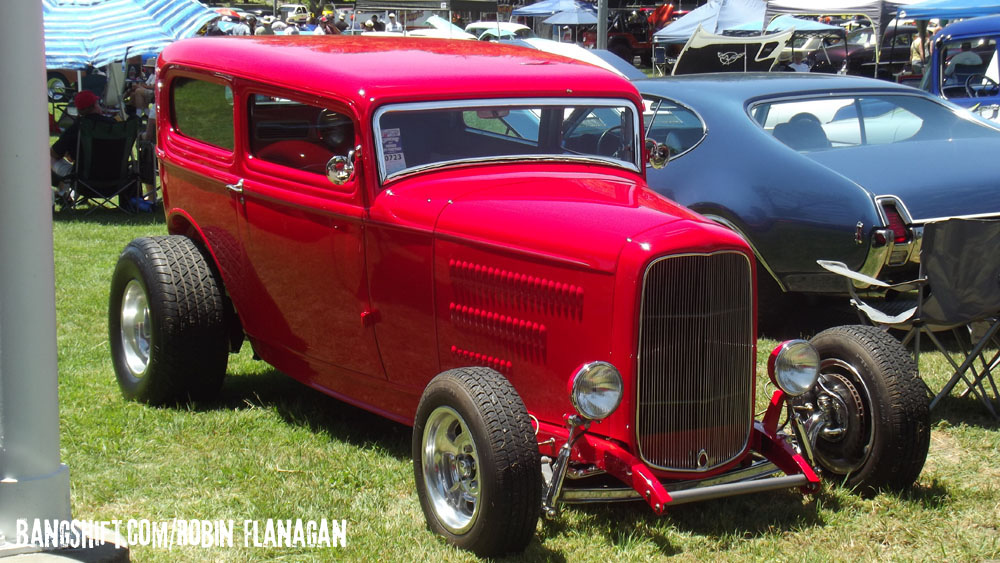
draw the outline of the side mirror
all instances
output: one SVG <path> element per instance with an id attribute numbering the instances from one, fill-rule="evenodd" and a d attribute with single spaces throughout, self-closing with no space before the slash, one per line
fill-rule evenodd
<path id="1" fill-rule="evenodd" d="M 647 138 L 644 144 L 648 163 L 655 169 L 661 169 L 665 167 L 670 158 L 670 150 L 668 146 L 664 144 L 658 143 L 653 139 Z"/>
<path id="2" fill-rule="evenodd" d="M 326 165 L 327 176 L 330 182 L 337 186 L 342 185 L 354 178 L 355 172 L 355 156 L 361 148 L 359 144 L 355 149 L 350 150 L 346 156 L 340 155 L 335 155 L 329 159 Z"/>

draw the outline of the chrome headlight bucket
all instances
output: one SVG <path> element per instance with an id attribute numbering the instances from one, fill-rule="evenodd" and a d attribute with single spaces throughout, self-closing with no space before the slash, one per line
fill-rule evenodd
<path id="1" fill-rule="evenodd" d="M 582 365 L 573 376 L 570 397 L 573 405 L 577 412 L 586 419 L 598 421 L 602 420 L 614 412 L 620 404 L 623 396 L 623 383 L 619 371 L 609 362 L 597 361 Z"/>
<path id="2" fill-rule="evenodd" d="M 820 361 L 819 355 L 815 348 L 808 342 L 804 340 L 789 340 L 782 343 L 772 351 L 768 363 L 768 371 L 771 379 L 782 391 L 793 397 L 801 395 L 810 389 L 815 383 L 818 377 Z"/>

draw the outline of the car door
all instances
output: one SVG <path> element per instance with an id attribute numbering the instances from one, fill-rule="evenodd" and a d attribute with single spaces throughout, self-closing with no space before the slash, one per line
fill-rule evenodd
<path id="1" fill-rule="evenodd" d="M 247 84 L 239 91 L 247 126 L 240 132 L 247 156 L 240 200 L 246 219 L 246 245 L 250 263 L 263 291 L 262 299 L 269 301 L 269 317 L 253 324 L 256 337 L 280 357 L 275 364 L 303 380 L 315 377 L 315 382 L 335 390 L 344 388 L 338 378 L 357 373 L 379 378 L 384 376 L 373 329 L 363 318 L 370 309 L 367 279 L 364 264 L 363 220 L 364 208 L 360 179 L 353 178 L 337 186 L 326 175 L 326 164 L 333 155 L 346 156 L 357 144 L 357 122 L 348 105 L 304 94 L 296 95 L 258 84 Z"/>

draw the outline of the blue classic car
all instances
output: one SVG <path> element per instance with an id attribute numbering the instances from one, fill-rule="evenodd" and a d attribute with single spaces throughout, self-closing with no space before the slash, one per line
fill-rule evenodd
<path id="1" fill-rule="evenodd" d="M 932 58 L 921 84 L 924 89 L 933 94 L 941 96 L 963 107 L 969 108 L 989 119 L 1000 120 L 1000 76 L 998 72 L 997 44 L 1000 39 L 1000 15 L 965 20 L 948 25 L 935 34 Z"/>
<path id="2" fill-rule="evenodd" d="M 923 223 L 942 216 L 1000 216 L 1000 130 L 949 103 L 914 88 L 868 78 L 787 72 L 771 73 L 704 74 L 635 81 L 646 102 L 647 137 L 668 146 L 672 157 L 667 167 L 647 170 L 649 185 L 662 194 L 738 231 L 749 241 L 759 261 L 760 317 L 765 331 L 803 297 L 847 294 L 846 280 L 819 268 L 816 259 L 840 260 L 853 269 L 884 280 L 911 279 L 916 270 Z"/>

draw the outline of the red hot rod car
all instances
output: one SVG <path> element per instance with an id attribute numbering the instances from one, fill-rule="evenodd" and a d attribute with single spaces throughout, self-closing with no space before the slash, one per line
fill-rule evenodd
<path id="1" fill-rule="evenodd" d="M 818 486 L 817 468 L 864 487 L 907 487 L 920 473 L 928 443 L 926 399 L 905 352 L 888 336 L 855 327 L 780 345 L 771 357 L 770 374 L 778 387 L 762 420 L 755 421 L 755 259 L 741 237 L 649 191 L 644 180 L 645 164 L 663 165 L 667 150 L 643 139 L 642 101 L 632 84 L 604 70 L 533 50 L 476 42 L 368 37 L 263 37 L 185 40 L 168 47 L 158 59 L 158 153 L 169 236 L 136 239 L 124 249 L 112 278 L 109 321 L 116 376 L 125 397 L 152 403 L 208 398 L 221 388 L 229 354 L 248 338 L 256 355 L 305 385 L 411 426 L 416 489 L 430 528 L 458 545 L 484 555 L 522 549 L 532 539 L 539 513 L 554 514 L 559 503 L 643 500 L 658 514 L 673 504 L 749 492 Z M 903 399 L 889 404 L 887 390 Z"/>

